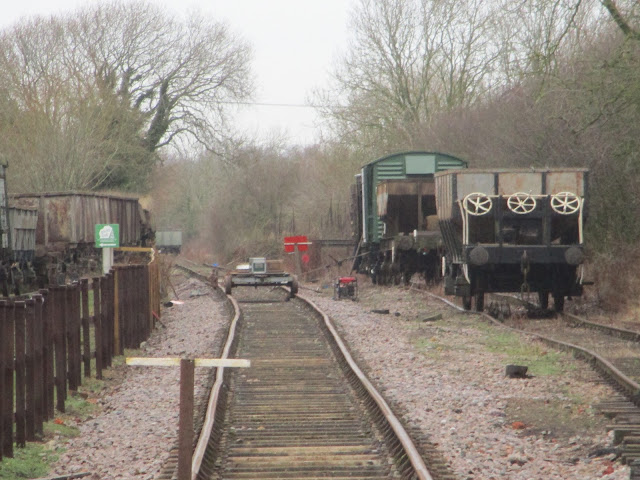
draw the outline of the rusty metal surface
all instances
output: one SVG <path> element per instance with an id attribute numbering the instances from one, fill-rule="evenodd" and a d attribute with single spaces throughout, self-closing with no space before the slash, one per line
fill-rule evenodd
<path id="1" fill-rule="evenodd" d="M 510 195 L 521 192 L 533 195 L 552 195 L 564 192 L 569 192 L 581 197 L 587 196 L 586 180 L 588 175 L 588 170 L 583 168 L 555 168 L 551 169 L 497 169 L 493 170 L 479 169 L 471 169 L 436 173 L 436 198 L 439 217 L 443 220 L 455 218 L 457 210 L 456 203 L 462 200 L 471 193 L 482 193 L 486 195 Z"/>
<path id="2" fill-rule="evenodd" d="M 552 195 L 564 192 L 570 192 L 582 197 L 586 195 L 585 180 L 585 171 L 569 171 L 551 172 L 546 177 L 546 193 Z"/>
<path id="3" fill-rule="evenodd" d="M 36 241 L 36 232 L 38 213 L 37 209 L 28 209 L 9 207 L 9 221 L 12 231 L 12 249 L 14 252 L 19 251 L 35 251 Z"/>
<path id="4" fill-rule="evenodd" d="M 495 182 L 493 173 L 486 173 L 476 172 L 478 173 L 460 174 L 453 176 L 456 180 L 456 189 L 447 192 L 453 197 L 449 198 L 443 198 L 441 203 L 454 204 L 458 200 L 463 199 L 466 195 L 479 192 L 491 195 L 495 194 Z M 438 190 L 437 195 L 442 195 Z"/>
<path id="5" fill-rule="evenodd" d="M 523 192 L 532 195 L 539 195 L 543 193 L 542 180 L 542 176 L 540 172 L 505 172 L 498 175 L 498 195 L 510 195 L 514 193 Z"/>
<path id="6" fill-rule="evenodd" d="M 67 245 L 94 244 L 95 224 L 116 223 L 120 225 L 120 244 L 124 246 L 137 244 L 141 236 L 141 218 L 139 201 L 137 197 L 131 197 L 91 193 L 82 193 L 71 192 L 67 193 L 23 194 L 12 195 L 10 199 L 11 203 L 22 208 L 38 209 L 38 218 L 36 232 L 36 244 L 45 251 L 60 249 Z"/>
<path id="7" fill-rule="evenodd" d="M 356 392 L 350 385 L 322 331 L 320 319 L 299 301 L 284 302 L 285 291 L 248 290 L 239 297 L 244 318 L 239 325 L 239 337 L 236 356 L 251 359 L 252 367 L 247 371 L 231 372 L 223 427 L 219 433 L 218 454 L 207 454 L 198 479 L 272 478 L 402 478 L 382 434 Z"/>
<path id="8" fill-rule="evenodd" d="M 417 208 L 418 196 L 435 196 L 435 187 L 433 179 L 422 179 L 420 180 L 392 180 L 383 182 L 377 185 L 376 189 L 377 195 L 377 212 L 378 216 L 382 217 L 388 214 L 389 197 L 404 196 L 408 196 L 415 197 L 414 208 Z"/>

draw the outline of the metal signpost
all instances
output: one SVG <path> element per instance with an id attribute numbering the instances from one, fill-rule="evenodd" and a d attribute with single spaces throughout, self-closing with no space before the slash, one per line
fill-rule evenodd
<path id="1" fill-rule="evenodd" d="M 107 274 L 113 265 L 113 248 L 117 248 L 120 246 L 119 235 L 119 224 L 95 224 L 95 248 L 102 248 L 103 270 L 103 274 Z"/>

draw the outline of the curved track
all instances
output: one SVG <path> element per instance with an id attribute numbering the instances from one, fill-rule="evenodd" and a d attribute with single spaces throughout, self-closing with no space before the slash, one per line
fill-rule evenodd
<path id="1" fill-rule="evenodd" d="M 330 321 L 310 302 L 300 299 L 287 302 L 288 294 L 284 289 L 237 289 L 229 299 L 236 307 L 237 332 L 230 337 L 225 348 L 226 355 L 251 359 L 252 365 L 248 370 L 219 369 L 209 404 L 209 410 L 194 456 L 194 479 L 334 478 L 338 479 L 409 478 L 424 479 L 451 478 L 441 464 L 434 475 L 429 471 L 409 436 L 386 403 L 353 361 Z"/>

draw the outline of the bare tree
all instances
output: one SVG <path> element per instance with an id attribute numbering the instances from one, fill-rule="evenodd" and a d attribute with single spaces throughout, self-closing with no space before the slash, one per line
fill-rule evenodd
<path id="1" fill-rule="evenodd" d="M 353 43 L 335 72 L 335 91 L 326 93 L 322 103 L 328 104 L 342 103 L 342 107 L 325 109 L 325 115 L 337 124 L 336 130 L 356 135 L 364 140 L 380 144 L 380 138 L 387 136 L 392 144 L 411 145 L 414 134 L 430 123 L 435 113 L 471 105 L 481 98 L 491 86 L 491 79 L 499 54 L 500 47 L 493 39 L 493 4 L 476 0 L 392 0 L 384 2 L 361 0 L 352 16 Z"/>
<path id="2" fill-rule="evenodd" d="M 33 190 L 60 189 L 89 189 L 111 187 L 139 189 L 145 187 L 147 176 L 159 157 L 155 153 L 162 147 L 196 142 L 215 150 L 230 135 L 226 124 L 231 103 L 248 97 L 252 88 L 249 76 L 250 48 L 223 24 L 195 14 L 185 21 L 175 20 L 165 11 L 146 2 L 96 4 L 66 17 L 35 18 L 21 22 L 0 34 L 0 82 L 6 93 L 5 101 L 12 106 L 11 115 L 0 116 L 0 152 L 14 167 L 9 172 L 28 169 L 30 176 L 17 178 L 12 184 L 17 188 Z"/>
<path id="3" fill-rule="evenodd" d="M 601 33 L 602 25 L 598 2 L 594 0 L 534 0 L 523 2 L 514 2 L 507 0 L 500 0 L 499 14 L 496 18 L 498 40 L 504 47 L 501 52 L 499 84 L 507 88 L 532 80 L 543 84 L 549 78 L 558 75 L 560 66 L 585 49 Z"/>
<path id="4" fill-rule="evenodd" d="M 637 20 L 640 9 L 640 6 L 637 1 L 628 0 L 623 2 L 623 8 L 620 8 L 618 4 L 613 0 L 600 0 L 602 4 L 608 12 L 611 17 L 622 32 L 627 37 L 636 40 L 640 40 L 640 28 L 632 24 L 632 20 Z"/>
<path id="5" fill-rule="evenodd" d="M 247 99 L 252 89 L 249 67 L 251 52 L 247 44 L 231 31 L 227 25 L 197 13 L 192 14 L 186 21 L 176 21 L 160 8 L 147 2 L 138 2 L 100 4 L 79 13 L 69 25 L 74 45 L 78 45 L 79 63 L 87 62 L 91 73 L 132 108 L 142 113 L 148 121 L 144 137 L 145 146 L 151 151 L 169 144 L 178 138 L 189 138 L 211 149 L 226 135 L 226 122 L 230 104 Z"/>
<path id="6" fill-rule="evenodd" d="M 77 83 L 78 73 L 71 77 L 66 60 L 67 53 L 72 48 L 62 33 L 64 29 L 62 21 L 52 18 L 47 20 L 35 19 L 21 24 L 0 36 L 0 77 L 10 114 L 0 120 L 0 150 L 11 166 L 10 171 L 12 190 L 92 189 L 102 184 L 125 155 L 137 156 L 139 140 L 136 136 L 143 124 L 136 113 L 121 106 L 116 98 L 99 91 L 86 82 Z"/>

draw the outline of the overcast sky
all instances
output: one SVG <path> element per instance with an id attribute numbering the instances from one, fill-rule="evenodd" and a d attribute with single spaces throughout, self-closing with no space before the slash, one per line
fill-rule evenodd
<path id="1" fill-rule="evenodd" d="M 256 103 L 270 105 L 256 105 L 243 107 L 239 118 L 241 128 L 264 139 L 273 131 L 286 134 L 292 144 L 309 144 L 315 140 L 317 119 L 313 108 L 295 106 L 308 104 L 313 89 L 326 84 L 329 70 L 340 53 L 345 51 L 347 39 L 347 19 L 349 10 L 354 0 L 150 0 L 180 15 L 194 8 L 213 15 L 217 19 L 224 19 L 240 34 L 252 44 L 254 52 L 253 68 L 256 78 Z M 4 4 L 0 23 L 0 27 L 5 28 L 24 16 L 53 14 L 70 12 L 82 5 L 90 4 L 92 0 L 18 0 Z"/>

